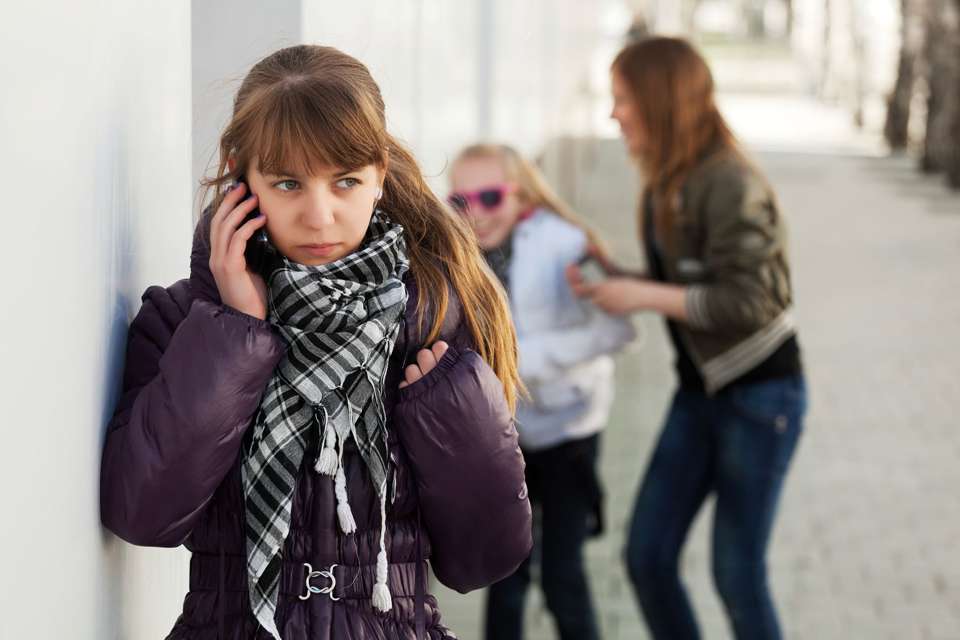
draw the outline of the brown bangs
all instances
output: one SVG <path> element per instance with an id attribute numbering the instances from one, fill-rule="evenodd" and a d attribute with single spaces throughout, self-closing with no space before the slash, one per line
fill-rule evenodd
<path id="1" fill-rule="evenodd" d="M 305 79 L 291 79 L 279 84 L 264 88 L 258 99 L 246 100 L 234 119 L 236 134 L 234 147 L 239 169 L 249 167 L 255 160 L 261 173 L 277 175 L 315 175 L 325 168 L 335 167 L 349 172 L 371 164 L 384 165 L 386 148 L 384 132 L 376 123 L 378 119 L 351 95 L 335 86 L 323 86 Z"/>

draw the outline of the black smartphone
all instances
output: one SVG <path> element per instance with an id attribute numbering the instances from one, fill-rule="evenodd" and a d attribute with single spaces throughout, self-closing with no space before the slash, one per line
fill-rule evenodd
<path id="1" fill-rule="evenodd" d="M 254 272 L 264 275 L 274 251 L 264 228 L 259 228 L 247 243 L 244 254 L 249 268 Z M 256 207 L 245 217 L 242 224 L 254 219 L 260 215 L 259 207 Z M 246 200 L 253 195 L 244 177 L 240 177 L 237 181 L 247 186 Z"/>
<path id="2" fill-rule="evenodd" d="M 603 281 L 609 276 L 608 272 L 596 258 L 588 254 L 580 259 L 577 264 L 584 282 L 588 284 L 595 284 Z"/>

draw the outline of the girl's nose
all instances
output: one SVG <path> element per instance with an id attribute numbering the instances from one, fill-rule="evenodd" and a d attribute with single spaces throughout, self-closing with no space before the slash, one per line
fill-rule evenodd
<path id="1" fill-rule="evenodd" d="M 326 190 L 317 189 L 308 193 L 306 204 L 302 217 L 305 225 L 317 228 L 330 225 L 334 222 L 334 196 Z"/>

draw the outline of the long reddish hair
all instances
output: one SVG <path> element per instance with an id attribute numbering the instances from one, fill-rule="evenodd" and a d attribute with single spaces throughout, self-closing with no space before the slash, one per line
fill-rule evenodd
<path id="1" fill-rule="evenodd" d="M 676 225 L 678 194 L 691 171 L 701 163 L 709 153 L 726 150 L 740 154 L 736 139 L 716 106 L 712 74 L 705 60 L 687 40 L 668 37 L 651 37 L 626 46 L 616 57 L 610 68 L 627 86 L 644 131 L 645 141 L 639 159 L 645 179 L 645 196 L 652 196 L 657 233 L 670 242 Z"/>
<path id="2" fill-rule="evenodd" d="M 256 159 L 262 172 L 296 171 L 310 176 L 323 166 L 354 170 L 374 163 L 386 171 L 380 206 L 390 218 L 404 227 L 411 272 L 420 290 L 418 317 L 422 321 L 430 308 L 428 344 L 437 338 L 453 291 L 460 302 L 463 317 L 479 353 L 502 381 L 511 410 L 515 407 L 518 387 L 516 336 L 505 294 L 479 253 L 471 228 L 460 218 L 449 213 L 424 180 L 414 156 L 386 130 L 384 103 L 378 86 L 363 63 L 333 47 L 301 45 L 280 49 L 254 65 L 243 81 L 236 96 L 232 116 L 222 134 L 219 146 L 219 164 L 216 174 L 203 182 L 213 193 L 214 211 L 225 194 L 225 185 L 244 175 Z"/>

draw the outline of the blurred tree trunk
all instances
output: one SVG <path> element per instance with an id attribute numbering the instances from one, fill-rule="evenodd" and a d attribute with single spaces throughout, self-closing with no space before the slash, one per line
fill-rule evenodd
<path id="1" fill-rule="evenodd" d="M 906 149 L 908 142 L 911 105 L 915 92 L 918 61 L 924 38 L 924 0 L 900 0 L 901 22 L 901 41 L 897 76 L 893 90 L 888 100 L 884 132 L 885 138 L 892 151 L 898 151 Z"/>
<path id="2" fill-rule="evenodd" d="M 752 38 L 757 39 L 764 39 L 766 32 L 764 18 L 764 12 L 766 0 L 745 0 L 741 7 L 741 11 L 744 20 L 747 26 L 747 35 Z"/>
<path id="3" fill-rule="evenodd" d="M 954 116 L 958 108 L 958 93 L 955 80 L 958 61 L 956 23 L 953 14 L 956 0 L 931 0 L 927 15 L 924 54 L 925 62 L 925 77 L 927 88 L 927 107 L 926 130 L 920 167 L 925 172 L 932 173 L 945 171 L 950 164 L 953 155 L 952 134 Z"/>
<path id="4" fill-rule="evenodd" d="M 953 110 L 951 143 L 949 147 L 951 151 L 947 169 L 948 182 L 953 189 L 960 189 L 960 29 L 957 25 L 960 21 L 960 0 L 955 0 L 954 13 L 954 37 L 953 60 L 954 64 L 953 75 L 953 97 L 954 101 Z"/>
<path id="5" fill-rule="evenodd" d="M 857 2 L 848 2 L 850 39 L 853 56 L 854 81 L 853 110 L 854 125 L 858 128 L 863 128 L 865 120 L 865 115 L 864 111 L 867 77 L 866 45 L 863 30 L 865 21 L 863 16 L 858 10 Z"/>
<path id="6" fill-rule="evenodd" d="M 634 11 L 632 20 L 626 35 L 627 44 L 637 42 L 645 39 L 652 35 L 650 22 L 648 18 L 645 10 L 639 9 Z"/>
<path id="7" fill-rule="evenodd" d="M 786 34 L 789 42 L 792 38 L 794 25 L 794 4 L 793 0 L 785 0 L 786 16 Z"/>
<path id="8" fill-rule="evenodd" d="M 823 0 L 823 6 L 822 43 L 821 47 L 822 53 L 819 83 L 819 93 L 820 97 L 826 96 L 831 69 L 832 51 L 832 37 L 831 33 L 832 17 L 832 4 L 831 0 Z"/>

